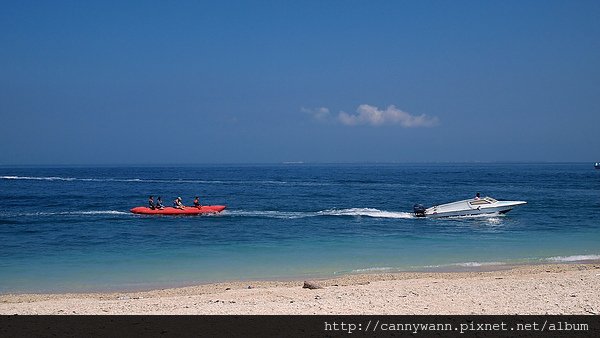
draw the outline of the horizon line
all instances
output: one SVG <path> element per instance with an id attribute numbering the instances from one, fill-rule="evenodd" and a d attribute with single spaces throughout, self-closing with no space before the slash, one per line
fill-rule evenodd
<path id="1" fill-rule="evenodd" d="M 237 166 L 270 165 L 295 166 L 308 165 L 357 165 L 362 164 L 366 165 L 373 164 L 387 165 L 392 164 L 483 164 L 582 164 L 589 163 L 594 164 L 598 161 L 522 161 L 500 160 L 498 161 L 408 161 L 404 162 L 396 161 L 347 161 L 331 162 L 309 161 L 290 161 L 268 162 L 201 162 L 195 163 L 191 162 L 185 163 L 94 163 L 80 163 L 72 164 L 64 163 L 50 164 L 46 163 L 36 164 L 0 164 L 0 168 L 37 167 L 182 167 L 205 166 L 226 166 L 230 165 Z"/>

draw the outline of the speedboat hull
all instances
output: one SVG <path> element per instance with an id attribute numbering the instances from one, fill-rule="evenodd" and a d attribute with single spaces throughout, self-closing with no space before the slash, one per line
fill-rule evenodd
<path id="1" fill-rule="evenodd" d="M 465 200 L 439 205 L 424 209 L 425 208 L 418 209 L 415 206 L 415 215 L 421 217 L 429 217 L 434 218 L 445 217 L 468 216 L 490 214 L 500 214 L 507 213 L 515 207 L 521 205 L 528 203 L 524 201 L 498 201 L 490 197 L 486 197 L 481 199 L 473 199 Z"/>

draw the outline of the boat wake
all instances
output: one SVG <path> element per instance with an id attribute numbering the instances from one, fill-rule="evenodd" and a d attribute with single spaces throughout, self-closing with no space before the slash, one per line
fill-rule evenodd
<path id="1" fill-rule="evenodd" d="M 94 215 L 131 215 L 131 213 L 123 211 L 111 210 L 95 210 L 93 211 L 68 211 L 46 212 L 39 212 L 21 213 L 9 214 L 11 213 L 3 214 L 3 216 L 11 217 L 34 216 L 76 216 L 89 215 L 87 216 Z"/>
<path id="2" fill-rule="evenodd" d="M 286 185 L 288 184 L 304 186 L 313 186 L 328 185 L 328 183 L 312 182 L 303 182 L 272 180 L 210 180 L 188 179 L 172 179 L 150 178 L 84 178 L 70 177 L 48 176 L 0 176 L 0 179 L 7 180 L 53 181 L 74 182 L 113 182 L 156 183 L 165 183 L 176 184 L 181 183 L 190 184 L 227 184 L 236 185 L 240 184 L 245 185 L 250 184 L 265 185 Z"/>
<path id="3" fill-rule="evenodd" d="M 254 217 L 265 218 L 288 219 L 296 219 L 317 216 L 313 213 L 307 212 L 296 212 L 274 211 L 261 211 L 239 210 L 229 210 L 227 209 L 219 214 L 223 216 L 240 217 Z"/>
<path id="4" fill-rule="evenodd" d="M 493 219 L 497 219 L 500 217 L 505 217 L 506 215 L 507 214 L 495 213 L 490 213 L 488 214 L 467 215 L 459 216 L 453 216 L 445 217 L 445 219 Z"/>
<path id="5" fill-rule="evenodd" d="M 23 180 L 46 181 L 63 181 L 70 182 L 74 181 L 93 182 L 142 182 L 145 180 L 135 178 L 133 179 L 128 179 L 106 178 L 84 178 L 64 177 L 48 176 L 50 177 L 40 176 L 41 177 L 33 176 L 35 177 L 27 176 L 0 176 L 0 179 L 9 180 Z"/>
<path id="6" fill-rule="evenodd" d="M 401 219 L 416 218 L 412 213 L 406 212 L 402 212 L 384 211 L 372 208 L 353 208 L 349 209 L 331 209 L 323 211 L 317 212 L 317 214 L 327 216 L 364 216 L 376 218 L 388 218 Z"/>
<path id="7" fill-rule="evenodd" d="M 274 211 L 229 210 L 231 209 L 226 210 L 221 214 L 226 216 L 241 217 L 258 217 L 284 219 L 294 219 L 325 216 L 334 217 L 367 217 L 376 218 L 399 219 L 423 219 L 415 216 L 412 212 L 391 211 L 381 210 L 374 208 L 348 208 L 346 209 L 328 209 L 314 212 Z M 502 219 L 506 215 L 497 213 L 486 214 L 463 216 L 455 216 L 443 218 L 444 219 L 457 220 L 480 219 L 485 221 L 491 225 L 495 225 L 500 224 Z"/>
<path id="8" fill-rule="evenodd" d="M 105 211 L 77 211 L 62 213 L 64 214 L 85 215 L 127 215 L 131 214 L 128 212 L 113 210 L 107 210 Z"/>
<path id="9" fill-rule="evenodd" d="M 220 213 L 212 214 L 207 214 L 207 216 L 230 217 L 251 217 L 281 219 L 299 219 L 313 217 L 367 217 L 378 218 L 401 219 L 408 219 L 415 218 L 412 213 L 385 211 L 372 208 L 352 208 L 348 209 L 330 209 L 313 212 L 294 211 L 246 210 L 235 210 L 227 209 Z M 30 216 L 86 216 L 109 215 L 132 215 L 129 211 L 109 210 L 95 210 L 87 211 L 66 211 L 44 212 L 14 213 L 2 213 L 2 216 L 13 217 Z"/>
<path id="10" fill-rule="evenodd" d="M 281 219 L 298 219 L 314 217 L 364 217 L 390 219 L 419 219 L 413 213 L 407 212 L 381 210 L 374 208 L 350 208 L 346 209 L 329 209 L 318 211 L 289 211 L 259 210 L 227 209 L 222 212 L 208 216 L 235 217 L 251 217 Z M 65 211 L 43 212 L 17 213 L 2 213 L 2 216 L 14 217 L 27 216 L 70 216 L 85 215 L 89 216 L 98 215 L 131 215 L 129 211 L 109 210 L 96 210 L 84 211 Z M 491 224 L 497 224 L 501 222 L 500 217 L 505 216 L 500 214 L 488 214 L 480 215 L 448 217 L 444 219 L 482 219 Z"/>
<path id="11" fill-rule="evenodd" d="M 243 217 L 259 217 L 285 219 L 294 219 L 325 216 L 361 217 L 363 216 L 367 217 L 380 218 L 405 219 L 414 218 L 413 213 L 403 212 L 399 212 L 385 211 L 372 208 L 352 208 L 348 209 L 330 209 L 313 212 L 302 212 L 280 211 L 258 211 L 236 210 L 226 210 L 222 213 L 224 216 Z"/>

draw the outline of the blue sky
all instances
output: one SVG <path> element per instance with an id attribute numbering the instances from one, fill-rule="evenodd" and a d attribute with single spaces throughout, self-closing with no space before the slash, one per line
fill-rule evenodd
<path id="1" fill-rule="evenodd" d="M 600 1 L 249 1 L 245 2 L 155 1 L 17 1 L 0 3 L 0 164 L 134 164 L 312 162 L 530 161 L 600 161 Z"/>

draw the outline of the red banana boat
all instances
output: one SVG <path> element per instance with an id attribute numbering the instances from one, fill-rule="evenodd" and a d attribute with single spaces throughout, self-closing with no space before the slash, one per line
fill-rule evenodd
<path id="1" fill-rule="evenodd" d="M 187 206 L 182 209 L 175 208 L 171 207 L 166 207 L 162 209 L 152 209 L 148 207 L 135 207 L 130 210 L 132 213 L 139 214 L 171 215 L 194 215 L 203 214 L 218 213 L 224 210 L 227 206 L 219 205 L 213 205 L 211 206 L 202 206 L 198 207 L 192 206 Z"/>

